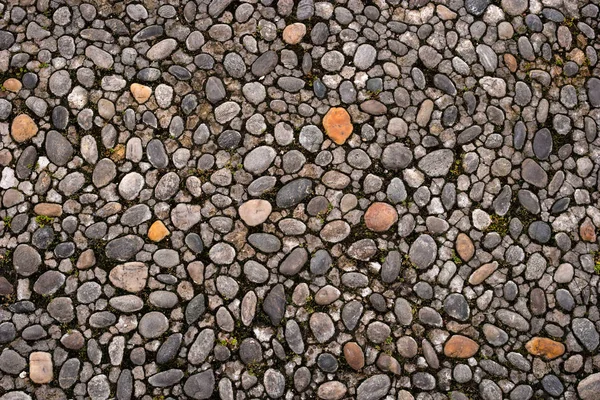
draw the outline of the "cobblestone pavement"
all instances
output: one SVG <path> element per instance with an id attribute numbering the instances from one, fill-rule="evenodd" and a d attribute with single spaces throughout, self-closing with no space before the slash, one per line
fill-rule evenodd
<path id="1" fill-rule="evenodd" d="M 259 399 L 457 400 L 600 399 L 599 311 L 600 145 L 600 16 L 598 0 L 297 0 L 0 0 L 0 400 Z"/>

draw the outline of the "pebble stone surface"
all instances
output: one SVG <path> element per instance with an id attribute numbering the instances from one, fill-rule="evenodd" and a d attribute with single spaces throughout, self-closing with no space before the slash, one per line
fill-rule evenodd
<path id="1" fill-rule="evenodd" d="M 600 226 L 600 5 L 597 0 L 296 0 L 13 0 L 0 0 L 0 400 L 142 399 L 509 400 L 548 399 L 600 399 L 600 255 L 597 231 Z"/>

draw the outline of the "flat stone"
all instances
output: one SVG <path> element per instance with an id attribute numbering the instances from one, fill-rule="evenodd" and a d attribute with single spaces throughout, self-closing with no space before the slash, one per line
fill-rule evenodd
<path id="1" fill-rule="evenodd" d="M 142 248 L 144 243 L 143 239 L 137 236 L 133 235 L 127 235 L 110 241 L 106 246 L 105 252 L 107 257 L 113 259 L 120 261 L 126 261 L 134 257 Z"/>
<path id="2" fill-rule="evenodd" d="M 418 166 L 424 173 L 431 177 L 438 177 L 447 175 L 454 162 L 454 155 L 452 151 L 448 149 L 443 149 L 441 150 L 437 150 L 428 154 L 419 161 Z"/>
<path id="3" fill-rule="evenodd" d="M 214 371 L 210 369 L 203 372 L 196 374 L 190 376 L 186 381 L 183 388 L 184 393 L 194 399 L 198 400 L 202 400 L 211 398 L 214 390 L 215 382 Z"/>
<path id="4" fill-rule="evenodd" d="M 444 344 L 444 353 L 447 357 L 456 358 L 469 358 L 475 355 L 479 349 L 479 345 L 476 342 L 469 338 L 461 335 L 454 335 Z"/>
<path id="5" fill-rule="evenodd" d="M 268 74 L 274 70 L 279 61 L 279 57 L 275 51 L 267 51 L 257 58 L 252 65 L 251 70 L 254 75 L 258 77 L 264 76 Z"/>
<path id="6" fill-rule="evenodd" d="M 263 305 L 263 309 L 265 313 L 270 317 L 271 323 L 275 326 L 279 325 L 285 313 L 285 308 L 286 304 L 285 293 L 283 285 L 279 284 L 274 287 L 271 290 L 265 298 Z"/>
<path id="7" fill-rule="evenodd" d="M 145 288 L 148 275 L 148 267 L 144 264 L 140 262 L 128 262 L 130 263 L 120 264 L 112 269 L 109 275 L 109 279 L 114 286 L 132 293 L 137 293 L 141 291 Z"/>
<path id="8" fill-rule="evenodd" d="M 535 337 L 526 343 L 525 347 L 530 354 L 549 360 L 559 357 L 564 354 L 565 350 L 565 346 L 561 343 L 555 341 L 551 339 L 540 337 Z"/>
<path id="9" fill-rule="evenodd" d="M 358 386 L 356 394 L 357 396 L 357 400 L 378 400 L 383 398 L 388 392 L 392 383 L 390 379 L 387 375 L 379 374 L 370 377 L 365 380 Z"/>
<path id="10" fill-rule="evenodd" d="M 409 259 L 417 268 L 422 269 L 427 268 L 433 264 L 437 256 L 437 246 L 434 239 L 430 235 L 422 234 L 412 244 L 409 251 Z"/>
<path id="11" fill-rule="evenodd" d="M 350 116 L 345 109 L 338 107 L 331 107 L 323 119 L 323 126 L 328 137 L 339 145 L 343 145 L 353 132 L 353 127 Z"/>
<path id="12" fill-rule="evenodd" d="M 276 205 L 280 208 L 287 208 L 294 207 L 305 199 L 312 191 L 312 183 L 309 179 L 301 178 L 289 182 L 282 187 L 278 192 L 276 196 Z"/>
<path id="13" fill-rule="evenodd" d="M 46 352 L 32 352 L 29 357 L 29 377 L 34 383 L 39 384 L 43 384 L 51 382 L 53 379 L 53 364 L 51 354 Z"/>
<path id="14" fill-rule="evenodd" d="M 254 149 L 247 154 L 244 159 L 244 168 L 250 172 L 258 175 L 263 173 L 269 168 L 276 156 L 276 152 L 272 147 L 268 146 L 261 146 Z"/>
<path id="15" fill-rule="evenodd" d="M 595 400 L 600 390 L 600 373 L 596 373 L 588 376 L 582 380 L 577 384 L 577 391 L 579 395 L 582 400 Z"/>
<path id="16" fill-rule="evenodd" d="M 325 225 L 321 230 L 320 234 L 321 238 L 327 242 L 334 243 L 338 243 L 342 241 L 347 238 L 351 231 L 351 229 L 348 223 L 342 220 L 335 220 Z"/>
<path id="17" fill-rule="evenodd" d="M 139 321 L 138 330 L 140 334 L 145 338 L 151 339 L 159 337 L 166 332 L 169 327 L 169 320 L 162 313 L 155 311 L 151 311 L 143 316 Z"/>
<path id="18" fill-rule="evenodd" d="M 336 381 L 329 381 L 321 384 L 317 390 L 317 394 L 318 398 L 325 400 L 339 400 L 343 398 L 346 394 L 347 390 L 346 386 L 342 382 Z"/>

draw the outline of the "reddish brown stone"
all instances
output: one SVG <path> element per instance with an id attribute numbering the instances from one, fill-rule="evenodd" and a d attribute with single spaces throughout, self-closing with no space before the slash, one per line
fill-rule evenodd
<path id="1" fill-rule="evenodd" d="M 475 248 L 473 243 L 469 237 L 469 236 L 461 232 L 457 237 L 456 242 L 456 250 L 459 256 L 463 261 L 467 262 L 471 260 L 475 252 Z"/>
<path id="2" fill-rule="evenodd" d="M 344 144 L 348 137 L 352 134 L 353 128 L 350 116 L 346 110 L 338 107 L 334 107 L 329 109 L 329 110 L 323 119 L 323 124 L 325 131 L 329 138 L 339 145 Z"/>
<path id="3" fill-rule="evenodd" d="M 349 342 L 344 345 L 343 350 L 344 356 L 346 360 L 350 367 L 357 371 L 363 368 L 365 363 L 364 355 L 359 345 L 355 342 Z"/>
<path id="4" fill-rule="evenodd" d="M 453 335 L 445 344 L 444 349 L 444 353 L 447 357 L 456 358 L 469 358 L 476 354 L 479 348 L 479 346 L 476 342 L 469 338 L 461 335 Z"/>
<path id="5" fill-rule="evenodd" d="M 384 232 L 391 228 L 398 220 L 398 215 L 394 207 L 386 203 L 376 202 L 371 205 L 367 210 L 364 217 L 367 228 L 376 232 Z"/>
<path id="6" fill-rule="evenodd" d="M 542 357 L 549 360 L 559 357 L 563 355 L 565 351 L 565 346 L 561 343 L 547 338 L 539 337 L 535 337 L 528 341 L 525 346 L 528 352 L 532 355 Z"/>

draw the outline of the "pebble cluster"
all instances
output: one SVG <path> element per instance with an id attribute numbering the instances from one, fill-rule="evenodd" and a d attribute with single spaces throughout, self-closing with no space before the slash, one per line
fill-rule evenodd
<path id="1" fill-rule="evenodd" d="M 0 400 L 260 399 L 457 400 L 600 399 L 599 309 L 600 147 L 600 8 L 597 0 L 244 0 L 2 0 L 0 8 Z"/>

